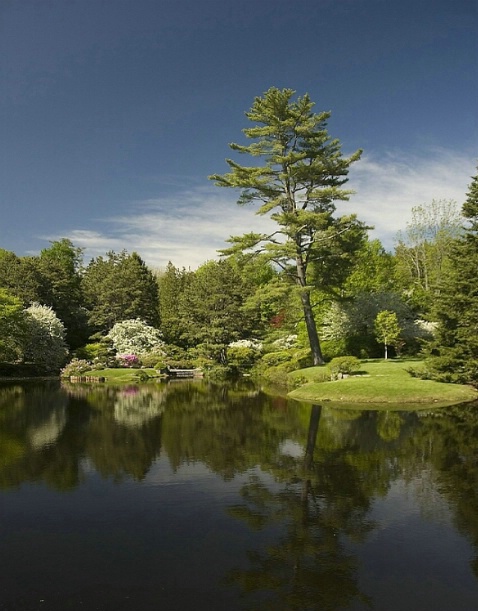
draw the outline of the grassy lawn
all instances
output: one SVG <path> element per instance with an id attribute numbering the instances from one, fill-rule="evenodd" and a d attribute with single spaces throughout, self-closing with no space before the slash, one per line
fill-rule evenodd
<path id="1" fill-rule="evenodd" d="M 381 361 L 366 361 L 362 362 L 360 371 L 355 375 L 334 381 L 319 382 L 314 380 L 323 380 L 324 367 L 312 367 L 290 373 L 292 381 L 296 378 L 305 378 L 309 381 L 288 394 L 291 398 L 315 402 L 328 401 L 344 404 L 355 404 L 359 403 L 368 404 L 387 404 L 387 408 L 392 404 L 399 406 L 405 404 L 409 407 L 442 406 L 450 405 L 478 399 L 478 391 L 468 386 L 442 383 L 414 378 L 406 370 L 410 368 L 418 369 L 420 365 L 417 361 L 385 360 Z"/>
<path id="2" fill-rule="evenodd" d="M 141 372 L 145 372 L 151 377 L 157 377 L 158 375 L 157 371 L 153 369 L 115 368 L 111 368 L 111 369 L 95 370 L 82 374 L 82 376 L 105 377 L 107 383 L 138 383 L 138 375 Z"/>

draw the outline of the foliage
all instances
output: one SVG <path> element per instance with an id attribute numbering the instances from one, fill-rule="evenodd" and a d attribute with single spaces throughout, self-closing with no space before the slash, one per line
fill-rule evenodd
<path id="1" fill-rule="evenodd" d="M 44 281 L 38 268 L 35 257 L 19 257 L 12 252 L 0 248 L 0 287 L 7 289 L 11 294 L 20 299 L 25 308 L 34 302 L 42 302 L 44 299 L 44 293 L 43 289 Z"/>
<path id="2" fill-rule="evenodd" d="M 337 379 L 339 375 L 343 378 L 345 375 L 349 375 L 356 371 L 360 370 L 361 364 L 359 359 L 353 356 L 342 356 L 334 358 L 328 365 L 328 368 L 330 372 L 332 379 Z"/>
<path id="3" fill-rule="evenodd" d="M 226 347 L 233 341 L 251 336 L 253 330 L 256 326 L 256 319 L 244 311 L 243 305 L 248 296 L 252 293 L 253 288 L 244 281 L 238 270 L 230 260 L 208 261 L 192 273 L 177 306 L 181 319 L 182 332 L 181 345 L 188 348 L 197 347 L 203 355 L 216 360 L 222 364 L 226 364 Z"/>
<path id="4" fill-rule="evenodd" d="M 80 376 L 86 372 L 91 371 L 91 363 L 87 360 L 83 359 L 79 359 L 75 357 L 63 368 L 61 369 L 60 374 L 61 378 L 68 378 L 72 376 Z"/>
<path id="5" fill-rule="evenodd" d="M 91 342 L 80 348 L 75 351 L 75 356 L 80 359 L 84 359 L 93 362 L 97 362 L 107 364 L 110 360 L 114 358 L 114 352 L 110 346 L 110 342 L 106 341 Z"/>
<path id="6" fill-rule="evenodd" d="M 161 332 L 157 329 L 147 324 L 139 318 L 135 319 L 130 319 L 119 322 L 115 324 L 106 337 L 111 341 L 114 348 L 118 353 L 125 353 L 129 352 L 139 356 L 151 352 L 157 353 L 162 353 L 164 344 Z"/>
<path id="7" fill-rule="evenodd" d="M 478 267 L 478 174 L 473 178 L 465 201 L 462 208 L 462 212 L 467 221 L 462 237 L 456 241 L 452 249 L 450 258 L 451 268 L 440 287 L 440 292 L 435 301 L 434 314 L 438 323 L 434 342 L 430 346 L 430 358 L 427 364 L 439 379 L 446 377 L 449 381 L 472 384 L 478 387 L 478 299 L 476 275 Z"/>
<path id="8" fill-rule="evenodd" d="M 152 352 L 139 355 L 139 359 L 141 366 L 148 368 L 153 368 L 158 369 L 161 367 L 155 367 L 159 362 L 163 364 L 165 357 L 163 352 L 158 352 L 154 351 Z"/>
<path id="9" fill-rule="evenodd" d="M 58 241 L 52 241 L 50 247 L 42 250 L 39 256 L 35 260 L 42 279 L 42 303 L 52 308 L 65 327 L 65 339 L 72 350 L 82 345 L 86 340 L 89 334 L 87 318 L 81 286 L 82 249 L 74 246 L 69 239 L 64 238 Z"/>
<path id="10" fill-rule="evenodd" d="M 438 294 L 440 285 L 444 278 L 448 273 L 453 242 L 463 233 L 463 218 L 454 200 L 434 200 L 430 203 L 412 208 L 412 220 L 408 223 L 405 232 L 398 232 L 395 252 L 396 274 L 399 284 L 407 293 L 414 307 L 418 308 L 422 315 L 427 315 L 430 311 L 433 301 Z"/>
<path id="11" fill-rule="evenodd" d="M 139 368 L 140 364 L 139 358 L 134 354 L 117 354 L 117 361 L 121 367 L 132 368 Z"/>
<path id="12" fill-rule="evenodd" d="M 420 347 L 421 340 L 429 337 L 430 333 L 426 323 L 415 319 L 414 312 L 401 296 L 393 292 L 382 292 L 380 293 L 359 293 L 352 299 L 339 302 L 335 301 L 330 304 L 323 314 L 323 337 L 327 342 L 331 342 L 329 350 L 334 356 L 338 356 L 334 351 L 334 347 L 344 345 L 346 352 L 362 358 L 371 358 L 379 356 L 379 345 L 376 341 L 375 322 L 378 313 L 385 310 L 395 312 L 401 331 L 401 338 L 406 344 L 407 353 L 415 354 Z"/>
<path id="13" fill-rule="evenodd" d="M 396 288 L 395 271 L 396 264 L 395 259 L 392 254 L 386 252 L 379 240 L 365 240 L 359 251 L 356 253 L 353 270 L 344 282 L 343 289 L 346 294 L 352 297 L 359 294 L 369 293 L 374 293 L 393 292 Z"/>
<path id="14" fill-rule="evenodd" d="M 402 330 L 399 324 L 396 312 L 388 310 L 382 310 L 377 314 L 374 327 L 377 339 L 384 345 L 385 351 L 385 360 L 388 356 L 388 346 L 393 346 L 397 349 L 400 341 Z"/>
<path id="15" fill-rule="evenodd" d="M 294 90 L 271 87 L 262 97 L 256 97 L 247 117 L 255 126 L 243 129 L 246 137 L 254 141 L 251 145 L 230 144 L 231 148 L 236 152 L 262 158 L 263 165 L 243 166 L 230 159 L 226 160 L 231 171 L 223 175 L 216 174 L 210 177 L 219 186 L 241 189 L 239 204 L 260 202 L 258 214 L 269 214 L 278 227 L 272 234 L 251 233 L 230 238 L 231 247 L 223 252 L 227 254 L 258 252 L 277 266 L 297 285 L 315 364 L 323 362 L 310 295 L 309 265 L 317 261 L 315 270 L 320 282 L 334 283 L 334 276 L 343 269 L 342 260 L 350 263 L 364 236 L 365 228 L 354 215 L 334 218 L 334 200 L 347 200 L 350 192 L 343 189 L 350 165 L 360 157 L 361 150 L 347 158 L 342 157 L 339 141 L 330 139 L 326 127 L 330 113 L 324 112 L 317 114 L 312 111 L 314 105 L 307 94 L 292 101 Z"/>
<path id="16" fill-rule="evenodd" d="M 50 373 L 57 372 L 65 362 L 67 354 L 65 339 L 65 329 L 63 324 L 58 318 L 52 308 L 38 304 L 34 304 L 26 309 L 26 327 L 27 331 L 23 348 L 23 359 L 27 362 L 34 363 L 38 368 L 46 373 Z"/>
<path id="17" fill-rule="evenodd" d="M 106 333 L 118 322 L 126 320 L 139 318 L 152 326 L 159 325 L 158 300 L 158 289 L 156 281 L 152 273 L 138 254 L 134 252 L 130 255 L 125 250 L 118 254 L 112 251 L 104 257 L 98 257 L 90 262 L 85 271 L 82 278 L 82 289 L 84 293 L 90 324 L 94 330 Z"/>
<path id="18" fill-rule="evenodd" d="M 22 345 L 25 333 L 25 318 L 22 305 L 21 300 L 13 295 L 6 289 L 0 288 L 0 361 L 5 361 L 10 362 L 18 360 L 22 352 Z"/>
<path id="19" fill-rule="evenodd" d="M 183 330 L 184 326 L 182 313 L 180 309 L 180 304 L 184 293 L 192 277 L 193 273 L 188 271 L 184 268 L 181 269 L 177 268 L 169 261 L 164 271 L 158 273 L 157 278 L 159 297 L 160 329 L 167 344 L 175 344 L 179 345 L 187 343 L 183 335 Z"/>
<path id="20" fill-rule="evenodd" d="M 249 347 L 229 346 L 227 350 L 227 362 L 229 366 L 234 367 L 241 371 L 251 369 L 256 361 L 260 358 L 260 352 L 253 348 Z"/>

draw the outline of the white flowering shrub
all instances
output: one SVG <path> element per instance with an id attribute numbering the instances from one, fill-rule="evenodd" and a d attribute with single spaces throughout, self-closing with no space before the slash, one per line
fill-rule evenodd
<path id="1" fill-rule="evenodd" d="M 111 341 L 117 353 L 126 354 L 132 354 L 140 356 L 152 352 L 160 354 L 164 354 L 164 343 L 162 339 L 162 335 L 160 331 L 137 318 L 122 321 L 115 324 L 107 336 Z"/>
<path id="2" fill-rule="evenodd" d="M 26 318 L 26 334 L 23 349 L 23 357 L 25 362 L 34 363 L 40 371 L 47 373 L 58 372 L 65 362 L 68 353 L 65 341 L 65 330 L 64 326 L 51 307 L 46 306 L 35 303 L 25 310 Z"/>
<path id="3" fill-rule="evenodd" d="M 295 334 L 292 334 L 285 336 L 278 339 L 273 342 L 274 349 L 281 350 L 286 350 L 298 346 L 298 336 Z"/>
<path id="4" fill-rule="evenodd" d="M 244 339 L 242 340 L 233 341 L 227 345 L 231 348 L 249 348 L 255 350 L 259 352 L 262 351 L 263 345 L 261 341 L 256 339 L 250 339 L 248 340 Z"/>

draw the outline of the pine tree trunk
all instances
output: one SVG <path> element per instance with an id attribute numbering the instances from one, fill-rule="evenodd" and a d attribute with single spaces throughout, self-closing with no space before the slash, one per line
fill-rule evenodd
<path id="1" fill-rule="evenodd" d="M 321 350 L 316 324 L 310 300 L 310 293 L 307 289 L 301 292 L 301 299 L 310 346 L 312 353 L 314 366 L 321 365 L 325 363 Z"/>
<path id="2" fill-rule="evenodd" d="M 316 366 L 325 364 L 325 362 L 321 350 L 315 319 L 310 300 L 310 292 L 306 287 L 306 267 L 300 254 L 296 258 L 297 282 L 302 289 L 300 294 L 309 341 L 313 359 L 313 365 Z"/>

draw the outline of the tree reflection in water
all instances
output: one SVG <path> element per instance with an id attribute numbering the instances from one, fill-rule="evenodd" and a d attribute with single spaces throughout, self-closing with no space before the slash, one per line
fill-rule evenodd
<path id="1" fill-rule="evenodd" d="M 345 455 L 338 452 L 327 457 L 314 455 L 322 408 L 314 404 L 310 410 L 310 418 L 304 456 L 270 466 L 280 483 L 279 489 L 270 490 L 259 478 L 253 477 L 242 489 L 244 503 L 230 508 L 230 514 L 244 521 L 253 529 L 265 529 L 278 524 L 282 532 L 281 536 L 263 552 L 248 552 L 250 568 L 246 570 L 238 569 L 229 574 L 228 582 L 239 584 L 244 595 L 262 590 L 264 596 L 259 605 L 250 608 L 279 610 L 334 609 L 346 608 L 355 598 L 367 604 L 369 599 L 360 591 L 357 581 L 357 560 L 347 549 L 345 538 L 362 539 L 373 526 L 367 519 L 369 500 L 362 486 L 360 474 L 343 459 Z"/>
<path id="2" fill-rule="evenodd" d="M 24 482 L 40 481 L 57 490 L 69 490 L 78 486 L 87 475 L 84 466 L 117 483 L 127 477 L 142 483 L 161 454 L 175 473 L 196 461 L 227 483 L 238 477 L 250 477 L 241 489 L 241 502 L 227 508 L 228 514 L 270 544 L 249 548 L 245 565 L 241 556 L 226 582 L 242 591 L 245 605 L 262 609 L 344 609 L 354 604 L 366 606 L 370 600 L 359 584 L 357 551 L 375 526 L 370 516 L 375 500 L 385 497 L 393 482 L 423 481 L 425 472 L 432 493 L 446 500 L 457 528 L 478 550 L 478 406 L 468 405 L 421 412 L 384 412 L 343 410 L 299 404 L 277 396 L 266 396 L 253 385 L 222 385 L 183 382 L 175 384 L 122 387 L 65 385 L 62 389 L 55 383 L 8 386 L 0 390 L 0 488 L 13 488 Z M 434 512 L 434 503 L 423 494 L 417 498 L 424 512 Z M 478 554 L 472 564 L 478 578 Z"/>

